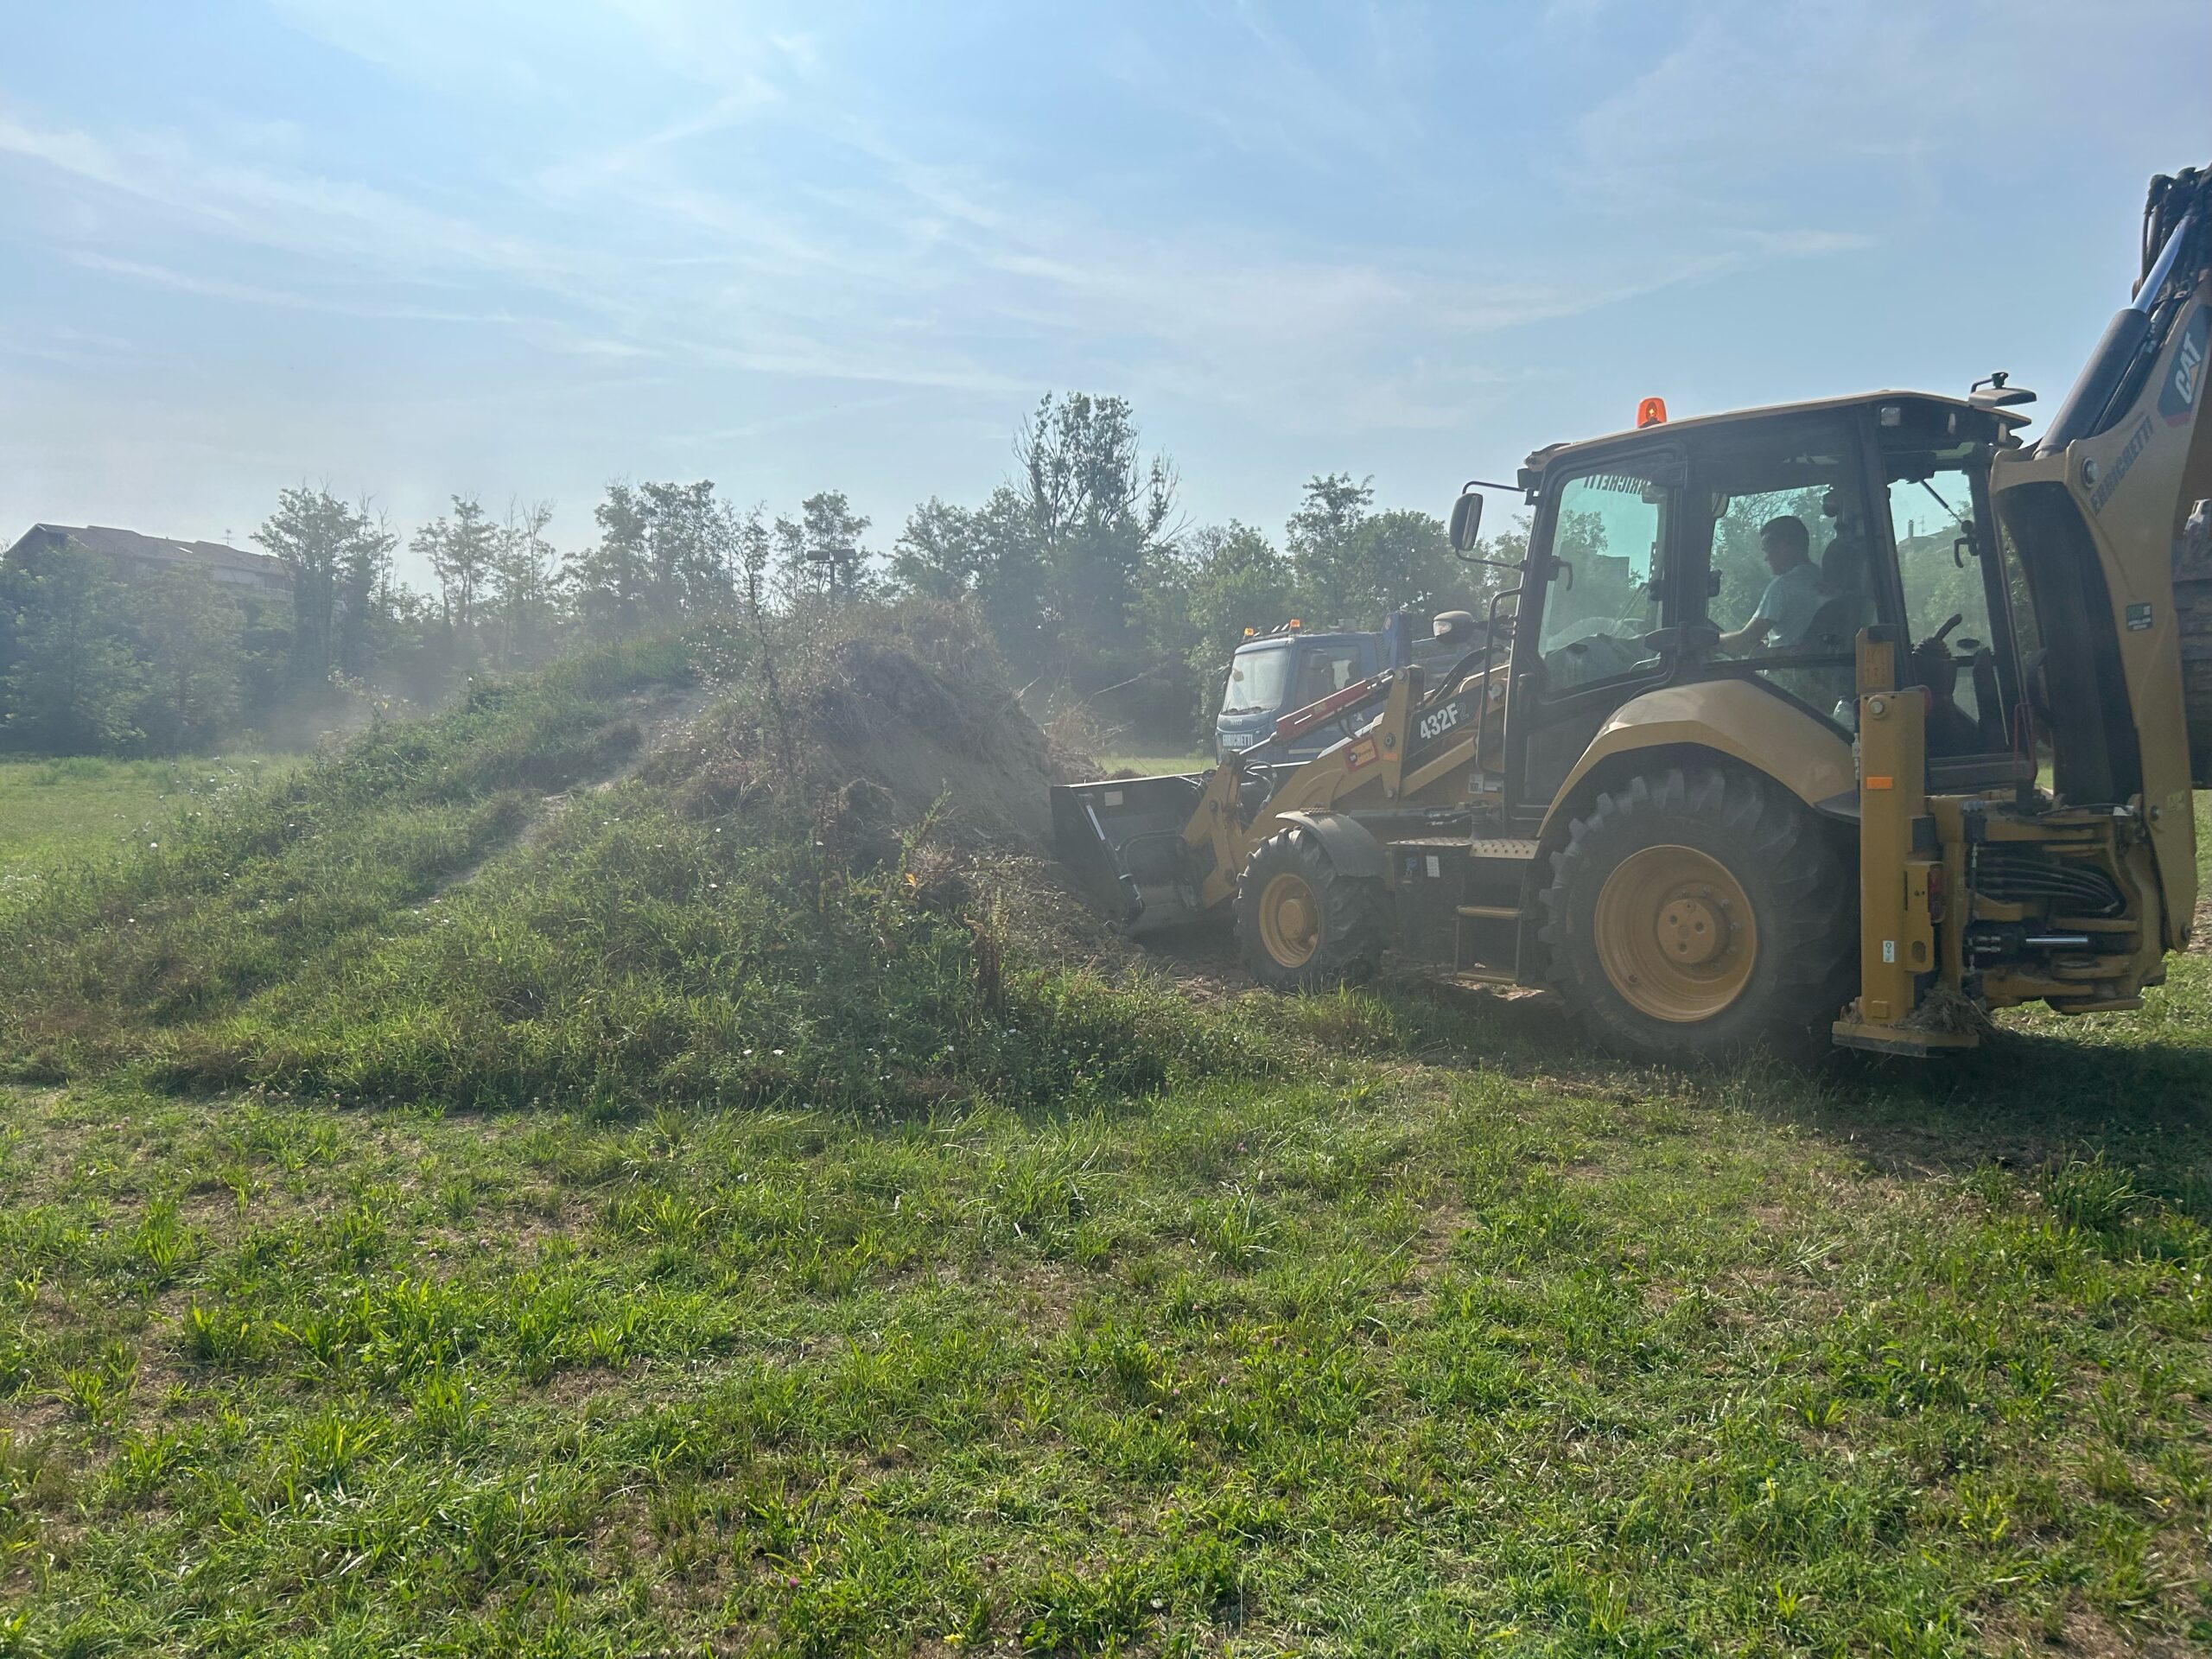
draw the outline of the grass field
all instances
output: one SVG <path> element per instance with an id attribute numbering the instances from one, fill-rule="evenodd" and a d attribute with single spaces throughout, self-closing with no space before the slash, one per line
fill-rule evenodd
<path id="1" fill-rule="evenodd" d="M 909 1653 L 2178 1654 L 2212 1646 L 2212 961 L 2186 958 L 2136 1019 L 2022 1021 L 1967 1064 L 1663 1074 L 1586 1053 L 1544 1003 L 1409 988 L 1310 1001 L 1191 999 L 1145 972 L 1097 976 L 1009 935 L 1002 964 L 895 872 L 824 881 L 803 828 L 677 810 L 682 783 L 648 772 L 554 820 L 540 799 L 620 753 L 622 699 L 684 667 L 652 652 L 473 706 L 283 779 L 130 863 L 0 900 L 0 1654 Z"/>
<path id="2" fill-rule="evenodd" d="M 1210 770 L 1215 764 L 1214 757 L 1208 753 L 1192 753 L 1183 754 L 1118 754 L 1099 758 L 1101 769 L 1106 772 L 1127 771 L 1146 776 Z"/>
<path id="3" fill-rule="evenodd" d="M 207 759 L 118 760 L 84 757 L 50 760 L 0 759 L 0 874 L 13 862 L 28 857 L 51 858 L 60 855 L 100 855 L 116 853 L 143 837 L 153 837 L 181 812 L 207 808 L 236 789 L 276 777 L 298 763 L 296 757 L 247 755 Z"/>

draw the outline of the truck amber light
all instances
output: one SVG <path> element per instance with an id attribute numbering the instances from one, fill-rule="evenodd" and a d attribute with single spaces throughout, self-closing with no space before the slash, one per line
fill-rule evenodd
<path id="1" fill-rule="evenodd" d="M 1637 406 L 1636 425 L 1639 429 L 1665 423 L 1669 419 L 1663 397 L 1652 396 L 1643 397 Z"/>

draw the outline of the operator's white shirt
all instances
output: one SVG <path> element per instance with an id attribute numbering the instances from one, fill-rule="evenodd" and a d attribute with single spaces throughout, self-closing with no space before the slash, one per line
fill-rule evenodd
<path id="1" fill-rule="evenodd" d="M 1818 567 L 1808 561 L 1792 567 L 1770 579 L 1751 620 L 1766 619 L 1773 624 L 1768 643 L 1783 649 L 1801 644 L 1822 604 L 1834 596 L 1823 580 Z"/>

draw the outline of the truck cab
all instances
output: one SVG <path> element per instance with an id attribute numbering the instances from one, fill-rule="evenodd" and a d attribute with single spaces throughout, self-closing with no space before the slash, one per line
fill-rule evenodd
<path id="1" fill-rule="evenodd" d="M 1430 619 L 1413 610 L 1402 610 L 1390 616 L 1379 633 L 1338 628 L 1308 631 L 1295 620 L 1268 633 L 1250 635 L 1239 645 L 1231 661 L 1216 722 L 1216 760 L 1255 748 L 1274 735 L 1279 720 L 1386 670 L 1418 664 L 1435 670 L 1446 666 L 1482 635 L 1471 613 L 1457 613 L 1470 630 L 1448 641 L 1433 635 Z M 1351 734 L 1340 721 L 1313 727 L 1274 746 L 1266 758 L 1274 764 L 1311 759 Z"/>
<path id="2" fill-rule="evenodd" d="M 1306 632 L 1295 620 L 1274 632 L 1245 639 L 1232 658 L 1216 723 L 1216 749 L 1219 759 L 1255 747 L 1274 736 L 1278 719 L 1365 679 L 1383 667 L 1383 636 L 1373 632 L 1333 630 Z M 1302 760 L 1313 756 L 1346 735 L 1331 726 L 1306 731 L 1269 756 L 1275 760 Z"/>

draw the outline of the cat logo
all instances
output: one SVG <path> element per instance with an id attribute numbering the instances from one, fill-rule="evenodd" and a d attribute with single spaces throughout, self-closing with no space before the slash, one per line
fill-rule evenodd
<path id="1" fill-rule="evenodd" d="M 2200 305 L 2188 325 L 2176 353 L 2174 365 L 2159 396 L 2159 412 L 2169 425 L 2180 425 L 2189 418 L 2204 377 L 2208 351 L 2208 338 L 2212 336 L 2212 306 Z"/>

